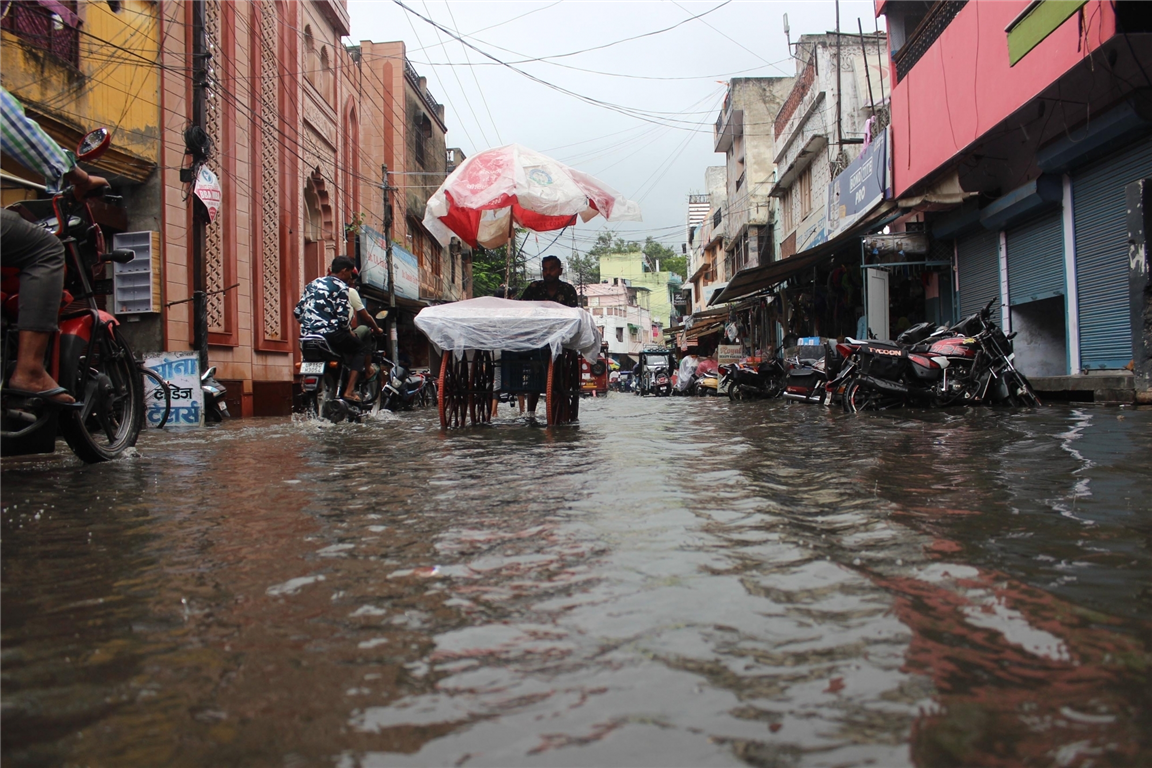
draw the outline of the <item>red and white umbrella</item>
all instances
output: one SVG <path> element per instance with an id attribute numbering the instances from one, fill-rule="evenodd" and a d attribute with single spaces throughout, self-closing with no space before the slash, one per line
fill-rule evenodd
<path id="1" fill-rule="evenodd" d="M 598 214 L 610 222 L 642 221 L 639 206 L 596 179 L 526 147 L 512 144 L 481 152 L 467 159 L 449 176 L 428 201 L 423 225 L 445 246 L 454 235 L 473 247 L 495 248 L 510 241 L 513 223 L 537 232 L 558 230 L 575 223 L 577 217 L 586 222 Z"/>

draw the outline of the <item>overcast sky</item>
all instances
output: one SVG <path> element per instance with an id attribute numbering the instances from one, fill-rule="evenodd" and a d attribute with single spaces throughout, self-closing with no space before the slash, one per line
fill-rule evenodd
<path id="1" fill-rule="evenodd" d="M 831 0 L 814 2 L 653 0 L 646 2 L 566 0 L 559 2 L 445 2 L 441 0 L 401 0 L 411 13 L 392 0 L 349 0 L 352 42 L 404 40 L 413 66 L 427 78 L 430 93 L 445 106 L 449 143 L 470 155 L 485 148 L 516 142 L 535 149 L 594 176 L 640 204 L 645 222 L 614 226 L 624 238 L 641 240 L 650 235 L 678 251 L 685 238 L 688 193 L 703 192 L 705 167 L 723 164 L 723 155 L 713 152 L 713 131 L 729 77 L 793 76 L 796 70 L 785 40 L 783 16 L 788 13 L 791 39 L 835 29 L 836 6 Z M 855 32 L 859 17 L 866 32 L 876 30 L 872 0 L 840 0 L 841 30 Z M 571 228 L 553 245 L 557 232 L 529 236 L 526 253 L 568 255 L 574 243 Z M 607 225 L 600 217 L 575 227 L 575 248 L 583 253 Z M 426 17 L 459 34 L 476 49 L 466 46 L 418 16 Z"/>

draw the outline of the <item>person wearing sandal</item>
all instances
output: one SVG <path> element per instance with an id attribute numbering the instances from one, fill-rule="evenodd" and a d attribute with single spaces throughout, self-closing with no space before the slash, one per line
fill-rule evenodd
<path id="1" fill-rule="evenodd" d="M 45 368 L 44 361 L 52 336 L 56 329 L 63 286 L 65 254 L 64 246 L 54 234 L 25 220 L 13 211 L 0 208 L 0 263 L 7 267 L 19 267 L 19 335 L 16 367 L 4 388 L 11 395 L 39 398 L 64 405 L 74 403 L 74 397 L 54 380 Z M 56 193 L 69 183 L 79 200 L 91 190 L 107 185 L 107 180 L 97 176 L 91 176 L 78 166 L 75 156 L 63 149 L 35 122 L 26 116 L 22 105 L 6 89 L 0 88 L 0 106 L 2 110 L 0 152 L 43 176 L 49 192 Z"/>
<path id="2" fill-rule="evenodd" d="M 351 308 L 349 300 L 348 289 L 355 279 L 356 270 L 354 260 L 345 256 L 337 256 L 331 263 L 329 275 L 315 279 L 305 287 L 303 295 L 294 310 L 294 316 L 301 325 L 301 335 L 322 335 L 333 350 L 343 355 L 349 374 L 342 399 L 355 403 L 361 402 L 354 389 L 364 370 L 367 356 L 366 345 L 351 329 L 349 320 Z"/>

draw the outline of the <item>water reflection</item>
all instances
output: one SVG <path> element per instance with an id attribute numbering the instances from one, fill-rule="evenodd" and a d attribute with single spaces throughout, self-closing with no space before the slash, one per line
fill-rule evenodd
<path id="1" fill-rule="evenodd" d="M 855 765 L 1136 764 L 1149 758 L 1149 557 L 1147 511 L 1152 412 L 1098 408 L 877 414 L 849 417 L 802 405 L 623 397 L 585 402 L 580 426 L 548 430 L 505 414 L 492 428 L 441 434 L 431 412 L 394 415 L 361 426 L 254 420 L 203 432 L 146 435 L 137 459 L 83 469 L 62 458 L 5 464 L 3 510 L 3 747 L 5 764 L 210 765 L 575 765 Z"/>

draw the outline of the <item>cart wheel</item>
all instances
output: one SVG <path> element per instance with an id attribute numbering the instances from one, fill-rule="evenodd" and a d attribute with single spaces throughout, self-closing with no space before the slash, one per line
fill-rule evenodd
<path id="1" fill-rule="evenodd" d="M 492 406 L 494 379 L 494 368 L 491 353 L 486 351 L 477 351 L 472 361 L 468 400 L 468 407 L 470 419 L 473 425 L 490 423 L 492 414 Z"/>
<path id="2" fill-rule="evenodd" d="M 577 420 L 580 397 L 580 368 L 578 354 L 570 350 L 564 350 L 560 356 L 549 363 L 546 396 L 547 423 L 551 425 L 570 423 Z"/>
<path id="3" fill-rule="evenodd" d="M 439 387 L 440 392 L 439 403 L 439 411 L 442 428 L 464 427 L 467 416 L 466 406 L 468 362 L 466 357 L 457 361 L 452 351 L 446 351 L 442 363 Z"/>

